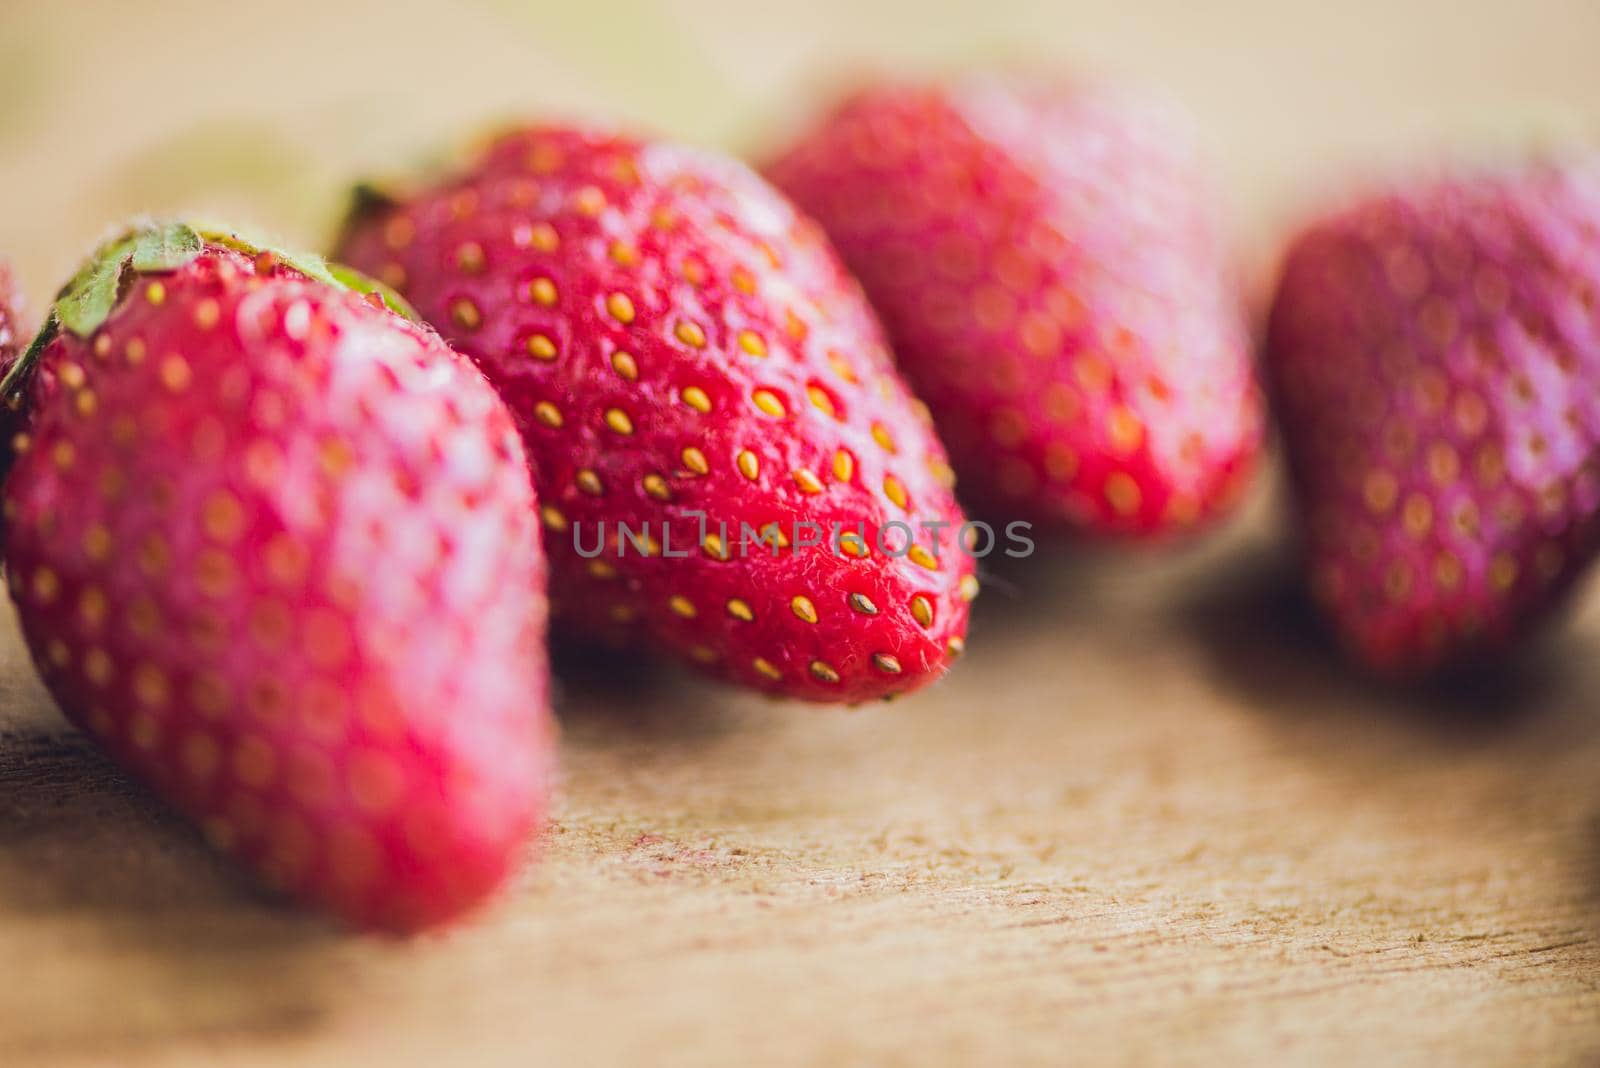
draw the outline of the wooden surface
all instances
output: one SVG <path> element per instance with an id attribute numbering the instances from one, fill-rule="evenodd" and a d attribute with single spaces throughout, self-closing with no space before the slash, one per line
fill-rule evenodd
<path id="1" fill-rule="evenodd" d="M 562 699 L 564 781 L 543 855 L 494 909 L 448 935 L 409 943 L 354 937 L 264 898 L 99 759 L 54 713 L 27 666 L 6 613 L 0 653 L 0 1064 L 893 1063 L 1596 1064 L 1600 1046 L 1600 590 L 1579 598 L 1572 619 L 1512 668 L 1440 692 L 1394 693 L 1350 678 L 1307 616 L 1282 559 L 1281 519 L 1264 489 L 1245 518 L 1203 549 L 1174 557 L 1059 551 L 991 578 L 960 670 L 929 694 L 853 713 L 766 703 L 667 672 L 568 657 Z M 0 241 L 37 295 L 59 282 L 92 236 L 130 210 L 189 206 L 220 210 L 316 242 L 345 176 L 420 151 L 466 122 L 538 109 L 622 116 L 708 142 L 756 144 L 765 119 L 803 111 L 806 87 L 871 58 L 912 66 L 1017 53 L 1085 61 L 1170 85 L 1192 104 L 1216 145 L 1244 241 L 1265 262 L 1281 219 L 1332 175 L 1426 145 L 1478 144 L 1527 125 L 1600 124 L 1600 7 L 1591 3 L 1362 5 L 1038 3 L 998 0 L 973 8 L 831 2 L 781 17 L 727 2 L 544 6 L 489 0 L 423 9 L 379 2 L 125 5 L 5 0 L 0 18 Z"/>

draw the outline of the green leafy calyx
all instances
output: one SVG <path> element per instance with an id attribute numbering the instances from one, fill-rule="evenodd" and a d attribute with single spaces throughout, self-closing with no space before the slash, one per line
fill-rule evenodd
<path id="1" fill-rule="evenodd" d="M 348 267 L 330 264 L 315 254 L 285 249 L 232 228 L 182 222 L 152 222 L 141 224 L 102 245 L 59 294 L 37 336 L 0 381 L 0 400 L 9 401 L 21 391 L 44 348 L 63 330 L 86 340 L 105 322 L 117 304 L 129 274 L 157 274 L 178 270 L 199 256 L 207 244 L 226 247 L 253 257 L 265 254 L 313 280 L 362 295 L 376 294 L 391 311 L 418 322 L 418 314 L 393 290 Z"/>

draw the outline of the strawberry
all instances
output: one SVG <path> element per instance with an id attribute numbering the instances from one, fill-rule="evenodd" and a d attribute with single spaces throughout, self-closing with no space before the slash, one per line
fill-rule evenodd
<path id="1" fill-rule="evenodd" d="M 0 260 L 0 365 L 9 366 L 17 354 L 18 336 L 18 298 L 9 266 L 5 261 Z"/>
<path id="2" fill-rule="evenodd" d="M 967 503 L 987 515 L 1029 517 L 1048 529 L 1121 537 L 1157 535 L 1187 529 L 1225 510 L 1259 449 L 1262 421 L 1239 300 L 1230 280 L 1188 128 L 1164 105 L 1097 84 L 1060 85 L 974 76 L 945 85 L 879 85 L 846 99 L 768 167 L 767 174 L 826 229 L 884 319 L 905 376 L 929 405 L 959 471 Z"/>
<path id="3" fill-rule="evenodd" d="M 23 390 L 28 428 L 3 489 L 9 583 L 33 660 L 60 707 L 118 762 L 198 823 L 206 838 L 282 888 L 364 927 L 408 931 L 446 921 L 479 900 L 506 877 L 543 805 L 551 740 L 545 706 L 543 565 L 523 451 L 502 404 L 469 364 L 428 331 L 347 287 L 316 258 L 260 251 L 237 238 L 176 225 L 142 227 L 102 248 L 56 303 L 40 336 L 3 383 L 7 396 Z"/>
<path id="4" fill-rule="evenodd" d="M 956 544 L 963 517 L 953 497 L 945 453 L 894 369 L 871 311 L 818 232 L 770 187 L 738 163 L 678 146 L 551 126 L 507 133 L 459 173 L 403 198 L 365 195 L 347 228 L 340 256 L 401 289 L 456 347 L 474 360 L 511 406 L 533 461 L 550 547 L 553 610 L 576 632 L 652 642 L 730 680 L 774 694 L 828 702 L 856 702 L 912 690 L 941 675 L 962 648 L 970 600 L 978 591 L 971 557 Z"/>
<path id="5" fill-rule="evenodd" d="M 8 263 L 0 259 L 0 368 L 9 368 L 18 356 L 20 339 L 19 314 L 21 301 Z M 0 443 L 7 442 L 21 429 L 21 417 L 16 411 L 8 407 L 0 407 Z M 7 461 L 0 447 L 0 465 Z M 0 478 L 5 470 L 0 466 Z"/>
<path id="6" fill-rule="evenodd" d="M 1380 193 L 1317 221 L 1295 240 L 1287 255 L 1271 315 L 1267 369 L 1282 425 L 1313 593 L 1356 658 L 1381 673 L 1413 675 L 1506 650 L 1556 603 L 1595 552 L 1600 480 L 1600 157 L 1440 176 Z"/>

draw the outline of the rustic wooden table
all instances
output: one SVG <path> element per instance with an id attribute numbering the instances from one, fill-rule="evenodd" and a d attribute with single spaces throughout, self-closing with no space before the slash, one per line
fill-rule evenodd
<path id="1" fill-rule="evenodd" d="M 771 704 L 667 672 L 569 659 L 561 698 L 564 774 L 552 831 L 509 895 L 459 931 L 408 943 L 354 936 L 268 901 L 98 758 L 58 717 L 34 679 L 6 612 L 0 634 L 0 1065 L 891 1062 L 1590 1064 L 1600 1058 L 1600 597 L 1579 597 L 1571 619 L 1515 666 L 1444 692 L 1396 693 L 1352 679 L 1309 619 L 1284 562 L 1280 518 L 1265 484 L 1245 517 L 1203 548 L 1173 557 L 1058 551 L 991 578 L 961 668 L 931 693 L 854 713 Z M 702 141 L 749 144 L 766 114 L 795 115 L 817 70 L 878 56 L 916 64 L 1015 51 L 1082 58 L 1174 86 L 1214 138 L 1247 246 L 1265 249 L 1291 206 L 1353 161 L 1539 125 L 1600 120 L 1600 7 L 1584 0 L 1526 5 L 1333 5 L 1317 13 L 1254 0 L 1209 5 L 989 2 L 976 9 L 831 1 L 779 19 L 720 0 L 558 9 L 494 0 L 425 9 L 368 0 L 220 8 L 194 0 L 152 6 L 8 0 L 0 11 L 0 239 L 36 295 L 61 279 L 96 232 L 138 208 L 200 207 L 261 222 L 307 242 L 326 230 L 344 176 L 426 146 L 467 121 L 532 108 L 627 115 Z"/>

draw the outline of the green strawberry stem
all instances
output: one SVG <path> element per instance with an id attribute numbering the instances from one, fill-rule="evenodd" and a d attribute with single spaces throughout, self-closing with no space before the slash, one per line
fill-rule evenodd
<path id="1" fill-rule="evenodd" d="M 141 223 L 117 238 L 103 244 L 58 295 L 37 335 L 0 381 L 0 401 L 13 406 L 43 350 L 62 330 L 86 339 L 104 323 L 115 306 L 128 270 L 141 274 L 165 273 L 181 268 L 198 257 L 208 242 L 254 257 L 266 253 L 309 278 L 335 288 L 364 295 L 376 293 L 390 310 L 412 321 L 420 321 L 415 311 L 392 289 L 349 267 L 329 263 L 315 254 L 283 248 L 233 229 L 214 225 L 170 221 Z"/>

